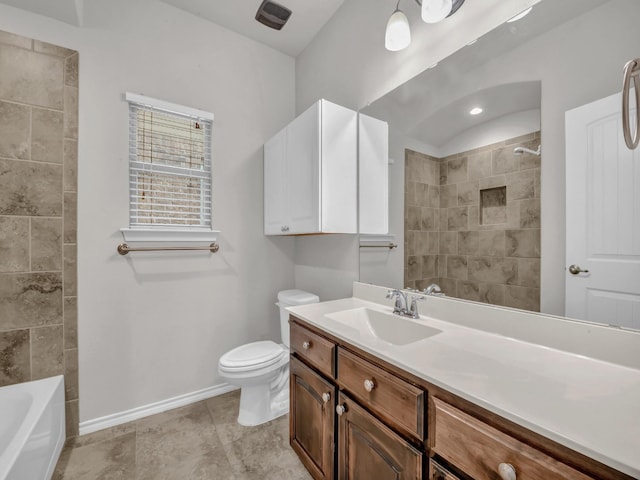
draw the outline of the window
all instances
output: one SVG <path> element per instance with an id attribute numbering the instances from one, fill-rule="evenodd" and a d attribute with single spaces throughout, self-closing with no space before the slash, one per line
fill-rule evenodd
<path id="1" fill-rule="evenodd" d="M 129 103 L 129 161 L 130 231 L 138 229 L 170 231 L 168 230 L 212 230 L 212 182 L 211 141 L 213 114 L 135 94 L 127 93 L 125 98 Z"/>

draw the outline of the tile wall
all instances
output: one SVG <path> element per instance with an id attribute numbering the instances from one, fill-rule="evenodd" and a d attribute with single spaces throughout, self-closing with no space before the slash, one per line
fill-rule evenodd
<path id="1" fill-rule="evenodd" d="M 0 386 L 64 374 L 66 391 L 67 437 L 78 435 L 78 376 L 76 243 L 78 103 L 78 53 L 68 49 L 0 31 L 0 166 Z"/>
<path id="2" fill-rule="evenodd" d="M 407 150 L 405 160 L 405 285 L 421 290 L 431 283 L 438 283 L 449 296 L 535 311 L 540 309 L 540 157 L 532 154 L 514 155 L 513 148 L 521 146 L 536 150 L 540 142 L 540 131 L 530 134 L 440 159 Z"/>

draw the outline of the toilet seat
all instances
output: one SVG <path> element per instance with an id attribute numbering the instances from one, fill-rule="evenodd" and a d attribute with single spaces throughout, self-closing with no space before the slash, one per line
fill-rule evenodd
<path id="1" fill-rule="evenodd" d="M 259 341 L 239 346 L 233 349 L 222 356 L 219 361 L 219 370 L 233 373 L 238 373 L 265 368 L 279 362 L 287 353 L 286 349 L 282 346 L 272 341 Z"/>

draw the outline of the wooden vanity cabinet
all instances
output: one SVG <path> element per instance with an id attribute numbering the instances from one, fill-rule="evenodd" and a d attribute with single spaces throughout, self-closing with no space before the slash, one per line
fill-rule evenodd
<path id="1" fill-rule="evenodd" d="M 338 479 L 350 480 L 421 480 L 423 476 L 423 453 L 380 421 L 341 391 L 338 402 Z"/>
<path id="2" fill-rule="evenodd" d="M 290 365 L 290 445 L 316 480 L 329 480 L 334 478 L 335 458 L 334 440 L 335 424 L 336 388 L 337 387 L 292 355 Z"/>

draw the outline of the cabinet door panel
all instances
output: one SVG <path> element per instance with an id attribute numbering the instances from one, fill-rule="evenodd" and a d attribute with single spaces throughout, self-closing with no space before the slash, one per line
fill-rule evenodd
<path id="1" fill-rule="evenodd" d="M 334 386 L 294 357 L 291 357 L 290 374 L 290 444 L 315 479 L 333 479 L 335 460 L 334 435 L 335 406 L 336 390 Z"/>
<path id="2" fill-rule="evenodd" d="M 320 177 L 320 104 L 317 102 L 292 122 L 287 128 L 287 165 L 289 194 L 290 229 L 288 234 L 301 233 L 311 233 L 320 231 L 320 193 L 319 189 Z"/>
<path id="3" fill-rule="evenodd" d="M 287 178 L 285 174 L 286 170 L 286 130 L 285 128 L 264 144 L 264 231 L 265 235 L 281 235 L 285 226 L 289 223 L 287 201 Z"/>
<path id="4" fill-rule="evenodd" d="M 338 465 L 338 479 L 343 480 L 422 480 L 423 454 L 362 408 L 354 401 L 340 392 L 338 403 L 346 409 L 339 417 L 338 426 L 338 442 L 339 446 Z"/>

